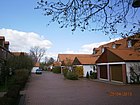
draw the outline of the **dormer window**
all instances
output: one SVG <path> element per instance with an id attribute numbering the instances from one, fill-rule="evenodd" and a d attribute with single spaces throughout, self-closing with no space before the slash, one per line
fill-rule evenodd
<path id="1" fill-rule="evenodd" d="M 96 54 L 96 49 L 94 48 L 93 50 L 93 54 Z"/>
<path id="2" fill-rule="evenodd" d="M 131 48 L 132 46 L 132 41 L 130 40 L 128 40 L 128 48 Z"/>
<path id="3" fill-rule="evenodd" d="M 116 48 L 116 44 L 113 44 L 112 47 L 113 48 L 115 49 Z"/>
<path id="4" fill-rule="evenodd" d="M 101 51 L 103 53 L 105 49 L 106 48 L 102 48 Z"/>

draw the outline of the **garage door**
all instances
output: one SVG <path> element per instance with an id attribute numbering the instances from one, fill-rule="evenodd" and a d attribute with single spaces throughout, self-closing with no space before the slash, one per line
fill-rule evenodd
<path id="1" fill-rule="evenodd" d="M 122 68 L 122 65 L 112 65 L 110 66 L 111 70 L 111 74 L 112 78 L 111 79 L 115 81 L 118 81 L 123 82 Z"/>
<path id="2" fill-rule="evenodd" d="M 107 79 L 108 78 L 107 73 L 107 66 L 105 65 L 101 65 L 100 68 L 100 78 L 105 79 Z"/>

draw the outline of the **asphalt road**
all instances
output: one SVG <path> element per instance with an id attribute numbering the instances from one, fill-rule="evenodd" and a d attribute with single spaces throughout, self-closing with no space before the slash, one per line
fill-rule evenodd
<path id="1" fill-rule="evenodd" d="M 59 74 L 55 74 L 50 72 L 43 72 L 43 74 L 41 75 L 32 74 L 30 79 L 24 91 L 26 95 L 25 99 L 26 101 L 26 105 L 140 105 L 140 85 L 124 85 L 112 84 L 101 82 L 90 80 L 85 79 L 75 80 L 70 80 L 64 79 L 63 75 Z"/>

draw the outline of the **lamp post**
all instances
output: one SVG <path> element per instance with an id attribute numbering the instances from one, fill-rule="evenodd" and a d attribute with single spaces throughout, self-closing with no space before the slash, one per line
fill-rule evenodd
<path id="1" fill-rule="evenodd" d="M 140 0 L 133 0 L 132 7 L 137 8 L 139 8 L 140 6 Z"/>

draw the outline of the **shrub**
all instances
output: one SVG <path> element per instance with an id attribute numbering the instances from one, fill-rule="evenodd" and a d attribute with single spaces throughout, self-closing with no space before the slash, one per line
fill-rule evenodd
<path id="1" fill-rule="evenodd" d="M 67 68 L 63 68 L 63 74 L 66 79 L 67 77 L 68 69 Z"/>
<path id="2" fill-rule="evenodd" d="M 31 70 L 33 66 L 33 61 L 31 57 L 32 56 L 27 56 L 23 55 L 25 56 L 12 56 L 7 59 L 7 63 L 8 67 L 12 69 L 12 70 L 19 69 L 27 69 Z"/>
<path id="3" fill-rule="evenodd" d="M 4 96 L 11 98 L 15 98 L 16 99 L 19 95 L 20 90 L 20 86 L 18 85 L 14 85 L 10 87 L 7 92 Z"/>
<path id="4" fill-rule="evenodd" d="M 6 94 L 0 99 L 0 101 L 1 105 L 17 105 L 19 100 L 20 95 L 19 91 L 20 93 L 20 86 L 18 85 L 12 85 L 14 86 L 10 87 Z"/>
<path id="5" fill-rule="evenodd" d="M 78 80 L 78 74 L 77 76 L 76 72 L 72 71 L 68 71 L 66 77 L 67 79 L 74 80 Z"/>
<path id="6" fill-rule="evenodd" d="M 15 80 L 15 84 L 20 85 L 20 88 L 24 88 L 25 85 L 28 79 L 29 75 L 29 71 L 25 69 L 19 69 L 21 70 L 17 70 L 16 69 L 14 78 Z"/>
<path id="7" fill-rule="evenodd" d="M 97 79 L 97 73 L 93 72 L 91 73 L 90 74 L 90 78 L 93 79 Z"/>
<path id="8" fill-rule="evenodd" d="M 0 97 L 0 105 L 16 105 L 16 103 L 14 99 L 12 98 L 4 97 Z"/>
<path id="9" fill-rule="evenodd" d="M 79 77 L 83 77 L 84 71 L 83 70 L 83 66 L 76 66 L 75 69 L 75 71 L 78 76 Z"/>
<path id="10" fill-rule="evenodd" d="M 93 76 L 95 80 L 96 78 L 97 80 L 97 73 L 94 72 Z"/>
<path id="11" fill-rule="evenodd" d="M 8 89 L 9 88 L 14 85 L 19 85 L 21 89 L 23 89 L 28 79 L 29 75 L 29 73 L 30 71 L 25 69 L 21 69 L 19 70 L 15 70 L 14 74 L 8 77 L 7 78 L 6 84 L 1 85 L 0 87 L 1 91 L 7 91 Z"/>
<path id="12" fill-rule="evenodd" d="M 61 73 L 61 67 L 59 66 L 55 67 L 52 69 L 53 74 L 54 73 Z"/>
<path id="13" fill-rule="evenodd" d="M 90 79 L 89 78 L 89 73 L 87 71 L 86 78 Z"/>

